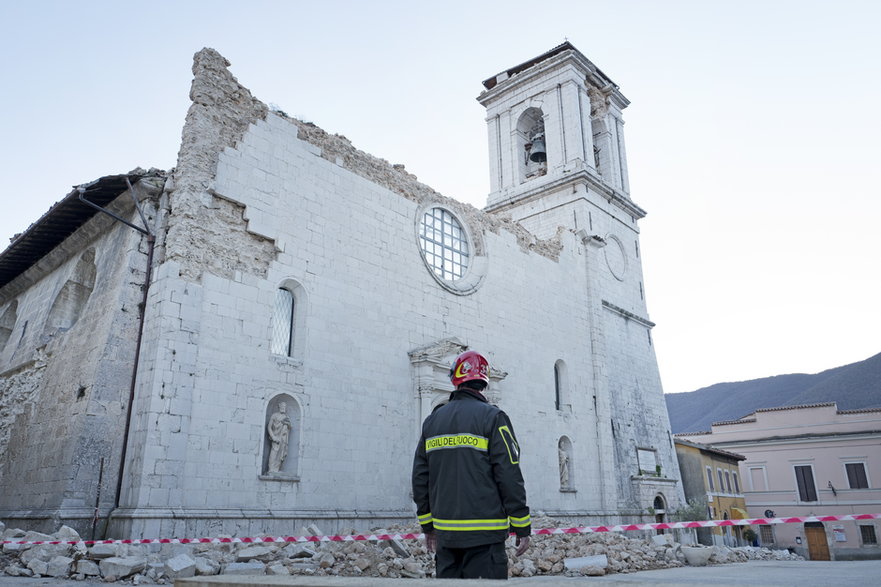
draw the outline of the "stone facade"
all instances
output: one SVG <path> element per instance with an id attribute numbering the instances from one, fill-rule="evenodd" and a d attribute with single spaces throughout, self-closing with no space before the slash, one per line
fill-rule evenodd
<path id="1" fill-rule="evenodd" d="M 493 371 L 488 396 L 510 414 L 522 446 L 528 497 L 533 510 L 586 522 L 649 521 L 647 509 L 660 494 L 672 509 L 682 503 L 682 490 L 650 334 L 642 287 L 637 222 L 644 214 L 628 194 L 619 112 L 627 103 L 616 87 L 571 45 L 564 44 L 494 83 L 479 99 L 488 107 L 491 137 L 496 116 L 521 110 L 523 100 L 542 115 L 548 140 L 546 165 L 496 183 L 484 212 L 439 194 L 399 167 L 357 150 L 346 139 L 266 108 L 232 77 L 222 56 L 209 48 L 198 53 L 178 166 L 158 194 L 136 187 L 155 234 L 153 266 L 141 329 L 137 312 L 147 245 L 138 233 L 99 214 L 53 251 L 65 261 L 39 275 L 29 269 L 0 289 L 0 327 L 5 328 L 7 308 L 17 307 L 1 358 L 3 417 L 0 439 L 9 438 L 1 465 L 20 474 L 4 475 L 0 517 L 47 525 L 62 518 L 83 530 L 98 487 L 94 461 L 101 454 L 107 464 L 99 514 L 113 536 L 183 536 L 293 532 L 315 521 L 326 531 L 410 522 L 414 514 L 409 492 L 410 467 L 421 420 L 449 394 L 448 365 L 466 347 L 488 355 Z M 23 324 L 43 321 L 64 278 L 93 256 L 94 285 L 77 322 L 57 334 L 58 346 L 22 336 Z M 267 469 L 272 444 L 266 426 L 283 402 L 290 422 L 286 457 L 277 472 Z M 22 476 L 48 435 L 59 445 L 47 451 L 45 475 L 82 480 L 56 486 Z M 450 257 L 434 270 L 424 223 L 433 214 L 446 219 L 451 232 L 437 239 Z M 518 162 L 523 147 L 510 132 L 507 140 L 491 144 L 491 159 Z M 103 408 L 100 419 L 75 413 L 77 395 L 59 384 L 86 388 L 86 399 Z M 128 433 L 125 417 L 138 329 L 143 330 Z M 10 350 L 11 341 L 34 357 L 29 364 Z M 450 253 L 448 240 L 455 236 L 466 253 Z M 85 468 L 67 451 L 93 455 Z M 646 475 L 636 451 L 654 460 Z M 560 470 L 560 450 L 567 451 L 565 485 Z M 559 74 L 570 80 L 561 94 Z M 122 189 L 113 206 L 129 198 Z M 124 215 L 138 218 L 130 204 Z"/>
<path id="2" fill-rule="evenodd" d="M 137 235 L 102 215 L 89 220 L 0 291 L 0 313 L 9 317 L 10 333 L 0 352 L 0 455 L 0 517 L 29 519 L 39 528 L 55 527 L 60 516 L 81 526 L 93 518 L 99 477 L 110 480 L 117 475 L 137 336 L 137 324 L 145 264 L 145 245 Z M 142 178 L 140 193 L 149 212 L 149 200 L 159 192 L 165 180 L 160 174 Z M 135 211 L 129 198 L 120 198 L 108 207 L 115 213 L 129 218 Z"/>

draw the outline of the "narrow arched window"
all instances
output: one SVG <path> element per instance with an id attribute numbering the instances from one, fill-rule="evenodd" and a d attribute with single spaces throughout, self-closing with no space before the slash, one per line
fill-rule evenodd
<path id="1" fill-rule="evenodd" d="M 277 290 L 272 327 L 271 352 L 278 355 L 291 356 L 292 354 L 294 307 L 295 302 L 293 293 L 284 287 Z"/>
<path id="2" fill-rule="evenodd" d="M 561 382 L 560 367 L 559 363 L 554 365 L 555 396 L 555 404 L 556 410 L 561 410 Z"/>
<path id="3" fill-rule="evenodd" d="M 566 366 L 564 360 L 557 360 L 554 365 L 554 379 L 555 401 L 555 407 L 557 411 L 565 410 L 569 410 L 570 399 L 569 397 Z"/>

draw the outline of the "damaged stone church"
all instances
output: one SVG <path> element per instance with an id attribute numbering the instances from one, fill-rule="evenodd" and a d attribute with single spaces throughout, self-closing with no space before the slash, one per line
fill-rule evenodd
<path id="1" fill-rule="evenodd" d="M 591 524 L 654 520 L 682 504 L 682 492 L 644 299 L 638 223 L 646 213 L 630 198 L 621 113 L 629 103 L 616 84 L 568 42 L 484 81 L 478 100 L 486 109 L 491 187 L 484 210 L 442 196 L 399 166 L 355 149 L 348 140 L 266 107 L 230 74 L 227 60 L 210 48 L 195 54 L 191 100 L 174 171 L 142 170 L 106 176 L 76 188 L 12 241 L 0 257 L 0 517 L 7 525 L 51 532 L 64 522 L 87 535 L 97 526 L 99 537 L 182 537 L 297 533 L 312 522 L 326 532 L 415 523 L 408 478 L 421 422 L 452 391 L 447 375 L 452 358 L 468 347 L 488 355 L 492 369 L 488 397 L 511 416 L 521 444 L 523 470 L 532 511 Z"/>

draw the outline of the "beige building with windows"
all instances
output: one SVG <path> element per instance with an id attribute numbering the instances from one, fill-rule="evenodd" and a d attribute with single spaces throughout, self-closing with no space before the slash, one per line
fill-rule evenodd
<path id="1" fill-rule="evenodd" d="M 834 402 L 808 405 L 761 409 L 738 420 L 713 423 L 711 432 L 678 434 L 676 439 L 706 444 L 746 456 L 739 466 L 749 518 L 881 513 L 881 409 L 839 410 Z M 788 548 L 813 560 L 840 560 L 881 558 L 881 521 L 876 520 L 766 525 L 759 527 L 760 541 L 763 545 Z"/>

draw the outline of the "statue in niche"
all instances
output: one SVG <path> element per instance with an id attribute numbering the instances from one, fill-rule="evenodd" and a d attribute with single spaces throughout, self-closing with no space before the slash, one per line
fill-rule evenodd
<path id="1" fill-rule="evenodd" d="M 279 473 L 287 456 L 288 451 L 289 437 L 292 427 L 292 423 L 286 412 L 287 408 L 286 402 L 280 402 L 277 410 L 270 418 L 267 428 L 267 432 L 271 442 L 271 447 L 269 456 L 267 469 L 268 473 Z"/>
<path id="2" fill-rule="evenodd" d="M 558 452 L 560 483 L 561 489 L 569 489 L 569 463 L 570 457 L 562 444 L 558 446 Z"/>

